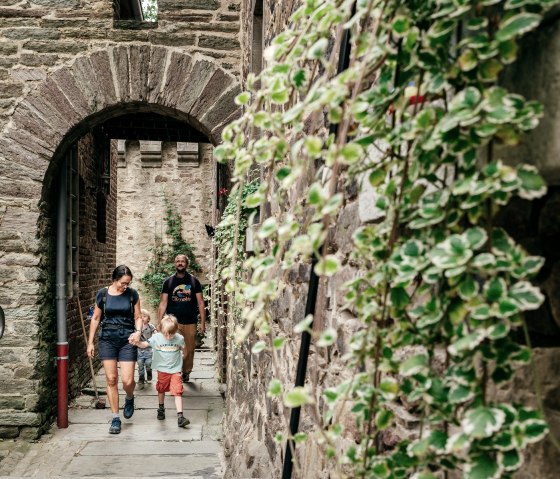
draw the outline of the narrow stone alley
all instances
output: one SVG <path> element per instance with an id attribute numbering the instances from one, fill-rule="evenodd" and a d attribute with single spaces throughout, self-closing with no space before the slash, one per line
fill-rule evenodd
<path id="1" fill-rule="evenodd" d="M 215 359 L 211 347 L 198 350 L 195 355 L 195 365 L 190 382 L 185 387 L 183 398 L 185 416 L 191 421 L 189 428 L 181 429 L 177 427 L 173 396 L 166 395 L 166 418 L 163 422 L 155 419 L 158 402 L 155 387 L 156 377 L 144 386 L 138 385 L 136 391 L 136 411 L 130 420 L 123 419 L 121 435 L 109 435 L 110 409 L 95 409 L 95 397 L 83 394 L 70 404 L 69 418 L 70 426 L 66 429 L 60 429 L 54 424 L 49 432 L 33 443 L 22 441 L 0 441 L 0 477 L 90 477 L 167 477 L 197 479 L 220 479 L 223 474 L 221 437 L 224 402 L 220 392 L 220 385 L 215 379 Z M 105 377 L 102 369 L 96 377 L 99 389 L 105 389 Z M 125 403 L 122 395 L 119 403 Z"/>

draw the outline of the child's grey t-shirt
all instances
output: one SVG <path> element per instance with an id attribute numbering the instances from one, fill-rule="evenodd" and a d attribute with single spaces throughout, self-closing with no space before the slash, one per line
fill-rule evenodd
<path id="1" fill-rule="evenodd" d="M 166 339 L 162 333 L 158 332 L 150 338 L 148 340 L 149 345 L 153 348 L 153 354 L 152 367 L 158 371 L 169 373 L 182 372 L 182 349 L 185 344 L 183 336 L 177 333 L 170 339 Z"/>

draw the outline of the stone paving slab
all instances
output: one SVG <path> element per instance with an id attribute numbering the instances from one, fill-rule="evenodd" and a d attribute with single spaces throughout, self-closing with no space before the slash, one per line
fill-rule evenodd
<path id="1" fill-rule="evenodd" d="M 174 455 L 187 456 L 193 454 L 211 454 L 220 455 L 222 448 L 221 443 L 217 441 L 192 441 L 188 442 L 180 441 L 147 441 L 123 442 L 112 444 L 110 450 L 102 441 L 90 442 L 80 451 L 80 455 L 87 456 L 108 456 L 131 455 L 145 456 L 146 454 L 161 455 Z"/>
<path id="2" fill-rule="evenodd" d="M 213 409 L 223 408 L 224 404 L 222 398 L 208 397 L 183 397 L 183 409 L 204 409 L 208 410 Z M 158 405 L 158 401 L 152 397 L 146 396 L 137 396 L 135 400 L 135 407 L 139 409 L 157 409 Z M 165 401 L 165 406 L 167 410 L 175 409 L 174 402 L 174 398 L 170 396 L 166 396 Z M 121 410 L 125 400 L 120 400 L 120 406 Z"/>
<path id="3" fill-rule="evenodd" d="M 69 420 L 70 424 L 94 424 L 98 423 L 109 422 L 112 416 L 109 408 L 102 410 L 79 410 L 81 411 L 71 410 L 69 413 Z M 125 421 L 140 425 L 149 424 L 153 422 L 158 421 L 156 415 L 156 408 L 151 409 L 142 409 L 136 410 L 133 416 L 130 420 L 123 420 Z M 209 421 L 209 412 L 204 409 L 192 409 L 184 408 L 184 414 L 191 422 L 191 424 L 201 424 Z M 176 417 L 176 413 L 174 407 L 166 409 L 166 421 Z M 211 424 L 220 424 L 220 422 L 216 422 L 217 413 L 212 412 L 213 415 Z"/>
<path id="4" fill-rule="evenodd" d="M 155 421 L 149 424 L 135 424 L 133 420 L 123 420 L 121 433 L 117 435 L 112 435 L 108 434 L 109 420 L 104 424 L 93 424 L 85 426 L 80 424 L 74 424 L 65 429 L 60 429 L 55 432 L 53 436 L 53 440 L 76 441 L 94 441 L 117 442 L 127 440 L 135 441 L 139 440 L 166 441 L 184 440 L 189 441 L 202 439 L 202 424 L 193 424 L 186 428 L 178 428 L 176 417 L 170 417 L 163 421 Z"/>
<path id="5" fill-rule="evenodd" d="M 158 422 L 155 412 L 158 406 L 155 379 L 145 387 L 136 389 L 135 414 L 130 420 L 123 419 L 121 435 L 108 435 L 111 414 L 108 404 L 105 410 L 94 409 L 95 398 L 84 394 L 74 400 L 69 410 L 70 426 L 66 429 L 58 429 L 55 424 L 37 443 L 24 443 L 25 447 L 8 447 L 3 443 L 0 448 L 1 457 L 6 456 L 0 463 L 0 479 L 23 477 L 74 479 L 78 477 L 93 479 L 110 477 L 116 479 L 137 479 L 143 477 L 168 477 L 176 479 L 222 479 L 223 457 L 221 439 L 223 433 L 221 423 L 224 411 L 224 403 L 221 393 L 224 387 L 214 380 L 215 360 L 212 350 L 203 350 L 195 353 L 195 372 L 191 374 L 192 381 L 186 385 L 183 400 L 184 414 L 192 421 L 188 429 L 177 428 L 174 398 L 167 394 L 165 401 L 167 419 Z M 102 369 L 96 377 L 96 382 L 102 391 L 105 387 L 105 377 Z M 121 418 L 124 396 L 120 396 Z"/>
<path id="6" fill-rule="evenodd" d="M 125 471 L 133 476 L 139 477 L 146 476 L 151 477 L 156 476 L 175 477 L 185 474 L 196 475 L 207 478 L 219 478 L 220 463 L 215 454 L 196 454 L 187 456 L 189 458 L 164 455 L 150 455 L 149 460 L 139 460 L 138 456 L 129 456 L 125 455 L 117 456 L 76 456 L 61 473 L 67 477 L 89 477 L 95 474 L 97 476 L 112 477 L 115 471 Z"/>

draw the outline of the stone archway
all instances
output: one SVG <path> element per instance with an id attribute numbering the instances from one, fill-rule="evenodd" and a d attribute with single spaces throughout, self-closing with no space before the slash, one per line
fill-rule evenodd
<path id="1" fill-rule="evenodd" d="M 83 134 L 107 120 L 124 112 L 143 111 L 160 112 L 185 122 L 202 132 L 213 144 L 217 144 L 224 127 L 241 113 L 233 98 L 241 91 L 237 79 L 207 58 L 198 54 L 192 55 L 173 48 L 145 45 L 120 45 L 94 51 L 49 74 L 45 80 L 19 102 L 0 136 L 0 267 L 2 273 L 0 303 L 6 315 L 6 333 L 0 344 L 0 381 L 3 385 L 0 406 L 0 426 L 13 429 L 30 428 L 36 432 L 52 413 L 44 400 L 53 384 L 44 384 L 42 374 L 53 374 L 52 358 L 38 345 L 46 340 L 42 324 L 46 319 L 43 304 L 54 301 L 45 288 L 45 260 L 53 246 L 42 239 L 42 211 L 46 189 L 51 183 L 49 178 L 61 156 Z"/>

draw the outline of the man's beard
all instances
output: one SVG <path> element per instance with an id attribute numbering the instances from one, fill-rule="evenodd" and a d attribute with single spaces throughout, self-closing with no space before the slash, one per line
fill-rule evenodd
<path id="1" fill-rule="evenodd" d="M 176 265 L 176 272 L 180 273 L 185 272 L 186 272 L 186 267 L 180 266 L 182 267 L 177 267 Z"/>

